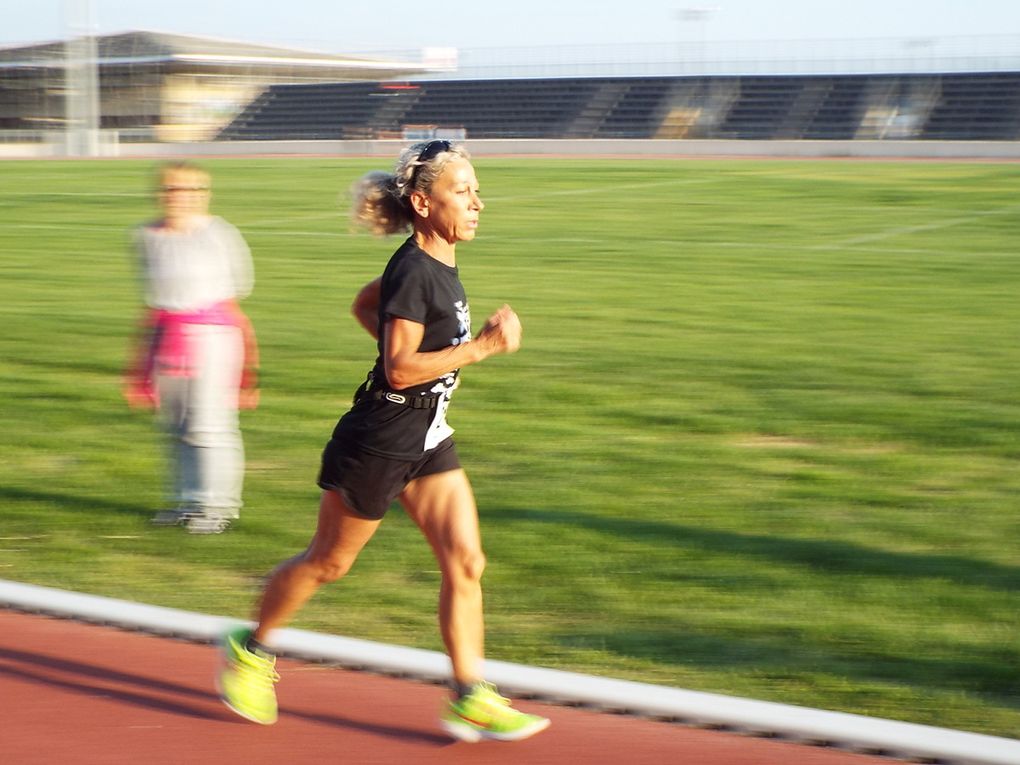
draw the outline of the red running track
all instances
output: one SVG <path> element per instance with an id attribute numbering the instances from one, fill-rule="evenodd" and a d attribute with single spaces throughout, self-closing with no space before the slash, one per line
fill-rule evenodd
<path id="1" fill-rule="evenodd" d="M 280 721 L 265 728 L 240 719 L 220 704 L 213 683 L 217 652 L 212 647 L 70 621 L 0 610 L 0 762 L 6 765 L 101 764 L 161 765 L 165 763 L 273 765 L 331 762 L 358 765 L 401 763 L 457 765 L 463 763 L 550 765 L 667 765 L 675 762 L 702 765 L 889 765 L 889 759 L 527 701 L 515 705 L 552 718 L 552 728 L 524 742 L 465 744 L 448 739 L 437 726 L 438 712 L 447 692 L 438 686 L 294 661 L 280 660 Z"/>

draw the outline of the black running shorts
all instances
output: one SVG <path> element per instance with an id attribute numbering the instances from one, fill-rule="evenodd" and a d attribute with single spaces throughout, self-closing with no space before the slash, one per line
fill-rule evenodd
<path id="1" fill-rule="evenodd" d="M 330 439 L 323 452 L 320 471 L 317 483 L 320 488 L 339 492 L 347 504 L 360 515 L 370 519 L 381 519 L 409 482 L 417 478 L 461 468 L 453 439 L 449 438 L 412 461 L 377 456 L 349 445 L 338 439 Z"/>

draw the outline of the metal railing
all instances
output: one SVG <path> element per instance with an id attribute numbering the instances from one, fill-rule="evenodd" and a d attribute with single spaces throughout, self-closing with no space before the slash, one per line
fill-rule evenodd
<path id="1" fill-rule="evenodd" d="M 985 72 L 1020 70 L 1020 34 L 978 36 L 756 41 L 709 41 L 687 40 L 641 44 L 534 46 L 464 49 L 456 51 L 456 71 L 427 74 L 417 79 L 479 79 L 541 77 L 796 74 L 889 74 Z M 401 60 L 426 59 L 428 51 L 404 50 L 359 51 L 358 55 L 383 55 Z"/>

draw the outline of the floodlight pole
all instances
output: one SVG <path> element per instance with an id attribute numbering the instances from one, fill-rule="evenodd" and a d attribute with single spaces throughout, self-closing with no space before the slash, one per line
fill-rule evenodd
<path id="1" fill-rule="evenodd" d="M 65 0 L 65 14 L 68 20 L 69 36 L 65 44 L 65 150 L 68 156 L 94 157 L 99 155 L 99 140 L 100 118 L 98 66 L 98 53 L 92 4 L 91 0 Z"/>

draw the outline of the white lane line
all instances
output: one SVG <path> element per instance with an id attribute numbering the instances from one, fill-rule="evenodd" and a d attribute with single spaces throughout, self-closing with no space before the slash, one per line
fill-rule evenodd
<path id="1" fill-rule="evenodd" d="M 813 245 L 810 249 L 822 250 L 849 247 L 870 243 L 903 235 L 943 229 L 959 225 L 965 225 L 987 217 L 1008 214 L 1020 210 L 1020 205 L 1011 205 L 1005 207 L 977 212 L 969 215 L 911 226 L 896 227 L 827 244 Z"/>

